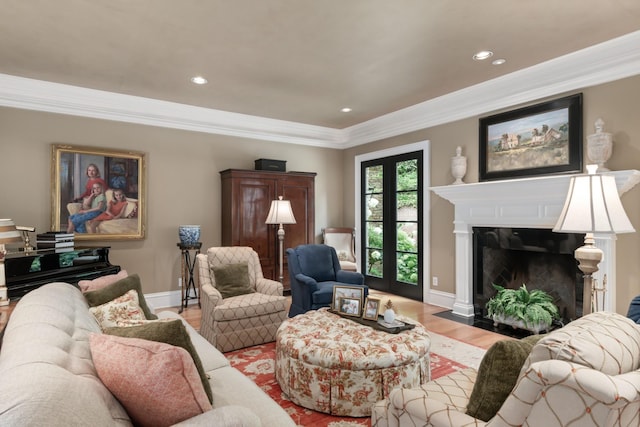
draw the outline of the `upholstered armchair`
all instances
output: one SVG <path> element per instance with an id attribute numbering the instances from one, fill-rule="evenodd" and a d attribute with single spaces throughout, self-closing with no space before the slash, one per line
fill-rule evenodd
<path id="1" fill-rule="evenodd" d="M 212 247 L 207 250 L 206 254 L 199 254 L 196 258 L 198 279 L 200 287 L 202 312 L 200 334 L 222 352 L 226 352 L 241 348 L 274 341 L 277 329 L 287 316 L 287 298 L 283 296 L 283 286 L 279 282 L 264 278 L 257 253 L 251 247 Z M 232 277 L 230 273 L 239 270 L 242 280 Z M 238 292 L 237 284 L 244 285 Z M 231 293 L 239 295 L 222 297 Z"/>
<path id="2" fill-rule="evenodd" d="M 355 286 L 364 288 L 364 296 L 368 295 L 368 288 L 364 283 L 364 276 L 360 273 L 342 270 L 336 252 L 334 248 L 323 244 L 309 244 L 287 249 L 288 268 L 290 276 L 290 281 L 292 302 L 289 312 L 289 318 L 308 311 L 331 306 L 334 286 L 338 285 L 347 286 Z"/>
<path id="3" fill-rule="evenodd" d="M 372 427 L 380 427 L 413 425 L 458 427 L 465 426 L 524 426 L 637 427 L 640 423 L 640 326 L 623 316 L 615 313 L 597 312 L 585 316 L 545 336 L 533 346 L 519 373 L 514 387 L 502 403 L 498 402 L 497 413 L 489 415 L 486 422 L 467 414 L 476 381 L 480 384 L 485 357 L 478 370 L 467 369 L 429 382 L 418 388 L 406 389 L 396 388 L 390 392 L 388 399 L 377 402 L 372 411 Z M 501 366 L 495 366 L 496 370 L 505 369 Z"/>
<path id="4" fill-rule="evenodd" d="M 355 231 L 353 228 L 343 227 L 328 227 L 323 229 L 323 243 L 334 248 L 336 251 L 340 264 L 342 270 L 349 271 L 357 271 L 357 266 L 355 252 Z"/>

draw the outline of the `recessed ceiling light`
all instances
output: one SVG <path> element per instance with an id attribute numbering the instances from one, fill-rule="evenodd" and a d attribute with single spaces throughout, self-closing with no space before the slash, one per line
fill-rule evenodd
<path id="1" fill-rule="evenodd" d="M 505 59 L 497 59 L 491 62 L 493 63 L 491 64 L 496 65 L 501 65 L 507 62 L 506 61 Z"/>
<path id="2" fill-rule="evenodd" d="M 479 61 L 487 59 L 493 56 L 493 52 L 489 51 L 480 51 L 473 55 L 473 59 Z"/>
<path id="3" fill-rule="evenodd" d="M 352 108 L 346 107 L 345 107 L 341 109 L 341 112 L 347 113 L 352 111 Z"/>
<path id="4" fill-rule="evenodd" d="M 205 78 L 201 76 L 195 76 L 190 79 L 192 83 L 196 84 L 201 85 L 208 83 L 208 80 Z"/>

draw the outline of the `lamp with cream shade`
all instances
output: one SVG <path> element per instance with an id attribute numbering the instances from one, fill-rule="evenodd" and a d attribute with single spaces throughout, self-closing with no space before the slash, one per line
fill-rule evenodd
<path id="1" fill-rule="evenodd" d="M 4 306 L 9 305 L 8 291 L 6 286 L 6 282 L 4 260 L 6 254 L 5 243 L 22 242 L 22 236 L 11 219 L 0 219 L 0 306 Z"/>
<path id="2" fill-rule="evenodd" d="M 283 200 L 283 196 L 279 196 L 278 200 L 272 200 L 270 208 L 265 224 L 277 224 L 279 225 L 277 233 L 279 244 L 279 279 L 280 283 L 283 283 L 283 244 L 285 233 L 283 226 L 283 224 L 295 224 L 296 222 L 289 200 Z"/>
<path id="3" fill-rule="evenodd" d="M 609 175 L 595 174 L 597 165 L 587 165 L 588 174 L 573 176 L 570 181 L 568 194 L 562 212 L 552 231 L 570 233 L 586 233 L 583 246 L 575 250 L 574 256 L 579 263 L 579 268 L 584 274 L 583 309 L 583 315 L 591 313 L 591 301 L 593 274 L 598 271 L 598 265 L 602 259 L 604 252 L 595 246 L 594 233 L 603 234 L 616 234 L 634 232 L 635 230 L 625 212 L 620 199 L 614 176 Z"/>

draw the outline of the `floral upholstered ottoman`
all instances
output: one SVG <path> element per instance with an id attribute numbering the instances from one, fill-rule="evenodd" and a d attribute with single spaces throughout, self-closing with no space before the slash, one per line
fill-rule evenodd
<path id="1" fill-rule="evenodd" d="M 385 398 L 392 389 L 399 386 L 407 388 L 416 387 L 430 380 L 430 338 L 424 327 L 418 323 L 413 329 L 394 334 L 376 330 L 333 313 L 324 308 L 307 312 L 284 321 L 277 331 L 276 340 L 276 359 L 275 376 L 284 393 L 295 403 L 304 407 L 333 415 L 361 417 L 370 415 L 372 406 L 378 401 Z"/>

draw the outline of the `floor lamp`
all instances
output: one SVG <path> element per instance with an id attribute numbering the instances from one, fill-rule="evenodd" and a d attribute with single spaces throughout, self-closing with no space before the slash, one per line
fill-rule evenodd
<path id="1" fill-rule="evenodd" d="M 584 246 L 576 249 L 574 255 L 579 264 L 579 268 L 584 274 L 583 303 L 583 315 L 591 313 L 591 298 L 593 287 L 593 273 L 598 272 L 598 265 L 603 256 L 603 252 L 595 246 L 594 233 L 607 234 L 613 234 L 626 233 L 635 231 L 627 216 L 621 203 L 614 176 L 608 175 L 594 174 L 598 165 L 587 165 L 588 174 L 571 177 L 567 197 L 562 212 L 552 231 L 570 233 L 585 233 Z"/>
<path id="2" fill-rule="evenodd" d="M 284 200 L 282 196 L 279 196 L 278 200 L 272 200 L 270 208 L 265 224 L 278 224 L 279 226 L 277 233 L 279 244 L 279 281 L 283 284 L 283 244 L 285 233 L 283 226 L 283 224 L 295 224 L 296 222 L 291 206 L 290 201 Z"/>
<path id="3" fill-rule="evenodd" d="M 9 305 L 8 290 L 6 286 L 6 280 L 4 262 L 5 254 L 6 256 L 5 244 L 13 242 L 21 242 L 22 238 L 14 223 L 11 219 L 0 219 L 0 306 L 4 306 Z"/>

